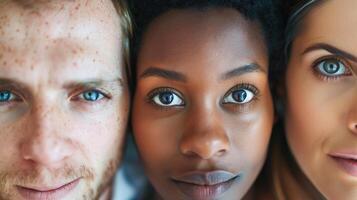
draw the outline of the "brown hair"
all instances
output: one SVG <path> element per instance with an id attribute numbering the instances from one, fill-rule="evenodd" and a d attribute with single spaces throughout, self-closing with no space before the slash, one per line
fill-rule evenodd
<path id="1" fill-rule="evenodd" d="M 126 73 L 129 81 L 128 80 L 129 84 L 132 77 L 132 72 L 130 64 L 130 42 L 133 32 L 133 25 L 131 16 L 129 8 L 129 6 L 126 0 L 112 0 L 113 3 L 118 14 L 120 18 L 121 25 L 122 37 L 123 58 L 125 66 Z"/>
<path id="2" fill-rule="evenodd" d="M 299 199 L 325 199 L 305 175 L 299 166 L 291 152 L 285 136 L 284 117 L 284 95 L 280 94 L 278 98 L 278 106 L 280 109 L 278 110 L 279 120 L 275 125 L 271 141 L 270 152 L 270 156 L 268 160 L 269 171 L 271 172 L 270 176 L 271 182 L 270 186 L 273 192 L 274 199 L 278 200 Z M 303 20 L 308 13 L 314 8 L 326 0 L 293 0 L 285 6 L 289 13 L 289 20 L 288 18 L 285 34 L 285 45 L 284 49 L 285 57 L 285 61 L 281 67 L 281 74 L 285 75 L 285 71 L 290 57 L 290 52 L 291 46 L 296 36 L 302 29 Z M 284 76 L 282 76 L 282 80 L 279 81 L 280 84 L 284 84 Z"/>

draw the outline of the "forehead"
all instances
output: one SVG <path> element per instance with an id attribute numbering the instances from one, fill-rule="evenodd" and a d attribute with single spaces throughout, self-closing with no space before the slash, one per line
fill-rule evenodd
<path id="1" fill-rule="evenodd" d="M 347 50 L 353 50 L 357 52 L 355 35 L 357 34 L 357 1 L 353 0 L 328 0 L 330 1 L 325 1 L 312 9 L 309 13 L 303 20 L 303 25 L 299 31 L 297 38 L 297 44 L 299 44 L 303 39 L 304 43 L 308 43 L 329 42 L 341 48 L 343 47 Z"/>
<path id="2" fill-rule="evenodd" d="M 193 70 L 192 66 L 196 67 L 201 66 L 225 65 L 233 68 L 246 63 L 257 62 L 266 68 L 267 63 L 267 53 L 263 35 L 259 26 L 256 22 L 250 21 L 241 15 L 236 10 L 227 8 L 211 8 L 213 9 L 201 10 L 186 9 L 182 10 L 173 10 L 163 14 L 157 18 L 151 23 L 143 37 L 142 45 L 139 54 L 139 66 L 147 61 L 159 64 L 163 64 L 170 63 L 170 67 L 177 69 L 179 67 L 186 66 Z M 217 66 L 211 70 L 220 70 Z M 138 71 L 143 70 L 139 67 Z"/>
<path id="3" fill-rule="evenodd" d="M 29 69 L 45 67 L 46 68 L 55 68 L 57 64 L 62 66 L 58 69 L 66 70 L 66 67 L 76 70 L 81 70 L 81 66 L 94 66 L 93 63 L 109 66 L 114 66 L 113 62 L 119 62 L 120 55 L 121 51 L 120 47 L 121 41 L 120 20 L 112 3 L 110 0 L 97 1 L 75 0 L 53 1 L 19 1 L 11 0 L 9 1 L 0 1 L 0 70 L 8 72 L 15 71 L 25 71 Z M 91 62 L 91 65 L 83 64 Z"/>

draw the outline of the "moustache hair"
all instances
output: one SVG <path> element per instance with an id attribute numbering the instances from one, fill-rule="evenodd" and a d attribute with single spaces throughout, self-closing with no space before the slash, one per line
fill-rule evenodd
<path id="1" fill-rule="evenodd" d="M 11 190 L 14 185 L 23 186 L 30 186 L 38 184 L 43 184 L 56 182 L 58 184 L 58 180 L 62 180 L 66 182 L 69 181 L 73 181 L 73 179 L 82 178 L 89 180 L 94 180 L 95 174 L 93 169 L 88 167 L 84 165 L 77 167 L 67 165 L 57 170 L 49 170 L 45 168 L 37 168 L 30 170 L 17 171 L 7 172 L 0 172 L 0 197 L 5 194 L 10 195 Z"/>

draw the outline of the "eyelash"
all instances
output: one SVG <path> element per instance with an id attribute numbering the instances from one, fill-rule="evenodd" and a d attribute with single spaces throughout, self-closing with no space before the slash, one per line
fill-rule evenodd
<path id="1" fill-rule="evenodd" d="M 147 97 L 146 101 L 156 107 L 163 110 L 177 107 L 181 107 L 185 106 L 185 102 L 182 94 L 181 94 L 176 90 L 172 88 L 166 87 L 163 87 L 155 89 L 148 94 Z M 161 106 L 159 105 L 154 102 L 154 97 L 160 94 L 165 92 L 171 92 L 178 96 L 183 101 L 183 105 L 177 106 L 167 106 L 169 107 Z"/>
<path id="2" fill-rule="evenodd" d="M 223 103 L 221 104 L 225 105 L 229 106 L 233 108 L 234 112 L 244 112 L 248 110 L 252 104 L 260 99 L 260 90 L 253 85 L 248 83 L 240 83 L 228 90 L 229 91 L 225 94 L 223 98 L 225 98 L 235 91 L 243 89 L 248 90 L 253 93 L 254 96 L 253 97 L 249 102 L 241 104 L 229 103 Z"/>
<path id="3" fill-rule="evenodd" d="M 84 89 L 80 89 L 75 92 L 74 91 L 75 95 L 70 95 L 70 100 L 75 101 L 86 102 L 84 103 L 94 104 L 94 103 L 102 101 L 102 99 L 107 100 L 113 98 L 108 93 L 100 89 L 94 88 L 86 88 Z M 100 93 L 100 94 L 104 96 L 100 99 L 96 101 L 89 101 L 82 98 L 80 96 L 87 92 L 89 92 L 92 91 Z"/>
<path id="4" fill-rule="evenodd" d="M 0 102 L 0 106 L 3 105 L 10 105 L 14 103 L 22 102 L 23 101 L 23 97 L 16 92 L 18 91 L 14 91 L 16 90 L 9 88 L 11 89 L 4 88 L 0 88 L 0 92 L 8 92 L 13 95 L 15 96 L 13 100 L 2 102 Z"/>
<path id="5" fill-rule="evenodd" d="M 328 55 L 330 56 L 325 56 L 320 58 L 313 62 L 312 69 L 314 74 L 319 78 L 324 81 L 335 81 L 346 76 L 348 76 L 352 74 L 351 71 L 351 64 L 342 58 L 338 57 L 340 56 L 332 55 Z M 328 76 L 321 73 L 318 68 L 319 64 L 320 64 L 325 61 L 329 61 L 327 60 L 335 60 L 343 65 L 346 69 L 346 73 L 341 75 L 333 76 Z"/>

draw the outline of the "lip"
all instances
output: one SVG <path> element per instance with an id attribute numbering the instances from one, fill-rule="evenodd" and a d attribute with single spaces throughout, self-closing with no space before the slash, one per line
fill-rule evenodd
<path id="1" fill-rule="evenodd" d="M 79 183 L 81 179 L 82 178 L 79 178 L 67 183 L 60 186 L 48 187 L 50 186 L 33 186 L 29 187 L 21 186 L 16 186 L 18 191 L 20 194 L 24 199 L 33 200 L 46 200 L 50 199 L 52 200 L 59 199 L 65 196 L 73 190 Z"/>
<path id="2" fill-rule="evenodd" d="M 219 197 L 229 189 L 235 181 L 239 180 L 240 174 L 234 174 L 227 171 L 218 170 L 216 171 L 205 172 L 197 171 L 189 172 L 177 177 L 173 178 L 173 180 L 178 187 L 181 192 L 192 199 L 198 200 L 209 199 L 213 199 Z"/>
<path id="3" fill-rule="evenodd" d="M 357 177 L 357 152 L 345 153 L 337 152 L 339 153 L 332 153 L 328 155 L 346 172 L 351 175 L 355 177 Z"/>

